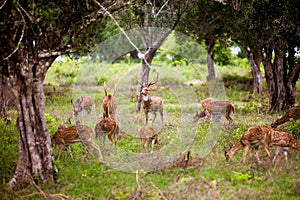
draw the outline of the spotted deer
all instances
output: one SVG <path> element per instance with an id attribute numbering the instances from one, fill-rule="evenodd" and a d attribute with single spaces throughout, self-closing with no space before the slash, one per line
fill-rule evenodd
<path id="1" fill-rule="evenodd" d="M 59 148 L 59 151 L 57 159 L 59 159 L 62 152 L 62 150 L 67 150 L 72 158 L 73 158 L 73 156 L 71 152 L 70 144 L 81 142 L 90 150 L 92 149 L 96 150 L 100 160 L 102 160 L 102 155 L 100 150 L 98 146 L 94 141 L 94 140 L 96 136 L 94 131 L 91 127 L 80 125 L 82 126 L 70 126 L 72 127 L 59 126 L 58 129 L 51 138 L 53 148 L 56 144 Z"/>
<path id="2" fill-rule="evenodd" d="M 294 119 L 295 121 L 299 119 L 300 119 L 300 106 L 296 106 L 291 108 L 290 108 L 284 116 L 279 119 L 275 120 L 271 125 L 271 127 L 276 128 L 276 127 L 289 121 L 291 120 L 289 119 Z"/>
<path id="3" fill-rule="evenodd" d="M 115 146 L 120 135 L 120 129 L 118 124 L 116 120 L 111 118 L 104 118 L 97 123 L 95 127 L 96 138 L 100 137 L 99 138 L 100 140 L 100 144 L 105 144 L 106 135 L 107 135 L 110 141 L 111 145 L 115 144 Z"/>
<path id="4" fill-rule="evenodd" d="M 269 128 L 262 126 L 253 126 L 255 127 L 250 127 L 242 136 L 240 140 L 233 146 L 234 145 L 229 145 L 225 152 L 225 156 L 227 161 L 230 161 L 235 153 L 235 152 L 244 148 L 245 148 L 245 150 L 243 156 L 243 163 L 245 163 L 247 154 L 250 149 L 252 149 L 252 153 L 255 153 L 256 158 L 259 163 L 260 161 L 257 152 L 259 146 L 262 146 L 267 153 L 268 155 L 269 160 L 271 160 L 271 153 L 269 145 L 269 139 L 270 139 L 268 134 L 269 130 Z"/>
<path id="5" fill-rule="evenodd" d="M 272 162 L 275 163 L 278 155 L 281 151 L 283 152 L 285 156 L 285 160 L 288 161 L 287 152 L 290 148 L 300 152 L 300 145 L 298 141 L 294 138 L 292 137 L 290 133 L 283 131 L 278 130 L 270 128 L 270 138 L 271 136 L 270 142 L 269 140 L 271 146 L 277 146 L 274 157 Z"/>
<path id="6" fill-rule="evenodd" d="M 80 114 L 79 113 L 83 112 L 84 109 L 89 115 L 91 112 L 93 104 L 94 106 L 94 101 L 92 97 L 88 96 L 82 96 L 78 98 L 77 99 L 74 104 L 73 102 L 73 98 L 71 101 L 72 106 L 73 104 L 73 112 L 75 117 L 76 117 Z"/>
<path id="7" fill-rule="evenodd" d="M 151 153 L 153 152 L 154 144 L 159 144 L 158 139 L 158 135 L 154 128 L 153 127 L 148 125 L 144 125 L 139 129 L 140 141 L 141 139 L 140 148 L 142 152 L 142 147 L 146 153 L 147 151 L 147 143 L 150 142 Z"/>
<path id="8" fill-rule="evenodd" d="M 197 122 L 200 118 L 207 117 L 209 118 L 213 112 L 214 113 L 221 112 L 225 114 L 226 119 L 231 123 L 233 122 L 233 120 L 230 116 L 231 113 L 234 112 L 234 105 L 228 101 L 219 100 L 214 98 L 207 98 L 201 101 L 202 110 L 204 110 L 200 113 L 199 114 L 197 110 L 195 115 L 193 118 L 193 122 Z"/>
<path id="9" fill-rule="evenodd" d="M 269 161 L 271 161 L 271 155 L 270 146 L 275 146 L 276 148 L 275 154 L 272 161 L 274 164 L 278 155 L 282 150 L 284 154 L 287 162 L 287 151 L 290 147 L 300 152 L 300 145 L 297 140 L 292 137 L 288 132 L 280 131 L 272 128 L 261 126 L 255 126 L 249 128 L 243 135 L 239 142 L 235 146 L 229 145 L 225 152 L 226 160 L 229 161 L 231 160 L 235 152 L 245 147 L 245 151 L 243 157 L 243 162 L 245 162 L 247 153 L 251 147 L 253 153 L 255 153 L 256 158 L 258 162 L 261 162 L 258 156 L 257 150 L 261 145 L 267 153 Z"/>
<path id="10" fill-rule="evenodd" d="M 105 95 L 102 101 L 103 114 L 103 118 L 111 118 L 115 119 L 116 115 L 117 104 L 114 96 L 116 91 L 116 89 L 114 85 L 114 90 L 113 94 L 108 94 L 107 92 L 107 88 L 104 84 L 104 91 Z"/>
<path id="11" fill-rule="evenodd" d="M 156 84 L 158 80 L 158 75 L 157 73 L 157 78 L 155 82 L 150 82 L 147 86 L 143 86 L 142 90 L 141 91 L 143 106 L 146 118 L 146 124 L 148 124 L 148 114 L 149 112 L 153 114 L 152 124 L 155 121 L 156 117 L 156 112 L 159 112 L 160 114 L 162 123 L 164 122 L 163 113 L 164 104 L 162 99 L 159 97 L 150 95 L 150 90 L 151 90 L 150 86 Z"/>

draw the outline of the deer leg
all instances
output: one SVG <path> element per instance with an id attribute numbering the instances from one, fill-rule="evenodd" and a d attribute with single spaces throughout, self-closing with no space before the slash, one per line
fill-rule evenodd
<path id="1" fill-rule="evenodd" d="M 243 163 L 245 163 L 247 154 L 250 148 L 247 144 L 245 147 L 245 149 L 243 157 Z"/>
<path id="2" fill-rule="evenodd" d="M 155 141 L 156 140 L 152 139 L 151 144 L 151 153 L 153 153 L 153 150 Z"/>
<path id="3" fill-rule="evenodd" d="M 258 155 L 258 152 L 259 146 L 255 146 L 257 147 L 252 147 L 251 153 L 252 151 L 252 157 L 255 153 L 255 157 L 258 163 L 261 163 L 261 161 Z"/>
<path id="4" fill-rule="evenodd" d="M 70 145 L 66 145 L 66 147 L 65 145 L 66 149 L 70 155 L 70 156 L 73 160 L 73 155 L 72 154 Z"/>
<path id="5" fill-rule="evenodd" d="M 144 142 L 143 146 L 144 148 L 144 152 L 147 152 L 147 144 L 149 141 L 149 139 L 145 139 Z"/>
<path id="6" fill-rule="evenodd" d="M 282 148 L 283 147 L 277 147 L 275 153 L 275 154 L 273 158 L 272 163 L 275 164 L 276 160 L 277 157 L 280 152 L 281 152 Z"/>
<path id="7" fill-rule="evenodd" d="M 148 124 L 148 111 L 145 111 L 146 119 L 146 124 Z"/>
<path id="8" fill-rule="evenodd" d="M 156 113 L 157 112 L 153 111 L 153 116 L 152 123 L 155 121 L 156 117 Z"/>
<path id="9" fill-rule="evenodd" d="M 158 111 L 160 112 L 161 118 L 162 123 L 164 123 L 163 112 L 163 110 Z"/>
<path id="10" fill-rule="evenodd" d="M 268 162 L 271 162 L 271 153 L 270 149 L 268 145 L 262 144 L 265 151 L 267 152 L 268 156 Z"/>

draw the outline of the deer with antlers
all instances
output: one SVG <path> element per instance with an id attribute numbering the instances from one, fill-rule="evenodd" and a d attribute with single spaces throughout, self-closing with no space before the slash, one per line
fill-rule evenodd
<path id="1" fill-rule="evenodd" d="M 284 116 L 279 119 L 275 120 L 271 125 L 271 127 L 276 128 L 278 126 L 287 122 L 291 119 L 294 119 L 295 121 L 299 119 L 300 119 L 300 106 L 297 106 L 290 108 Z"/>
<path id="2" fill-rule="evenodd" d="M 271 161 L 271 155 L 270 146 L 275 146 L 276 148 L 275 154 L 272 161 L 274 164 L 278 155 L 282 150 L 284 154 L 287 162 L 287 151 L 290 147 L 300 152 L 300 145 L 297 140 L 292 137 L 288 132 L 280 131 L 272 128 L 261 126 L 255 126 L 249 128 L 242 136 L 242 138 L 234 145 L 229 145 L 225 152 L 226 160 L 229 161 L 231 160 L 235 152 L 245 147 L 243 158 L 243 162 L 245 162 L 248 151 L 251 149 L 253 154 L 255 153 L 256 158 L 259 163 L 261 162 L 258 156 L 257 150 L 261 145 L 267 153 L 269 161 Z"/>
<path id="3" fill-rule="evenodd" d="M 90 114 L 92 110 L 92 106 L 94 105 L 94 101 L 92 97 L 88 96 L 82 96 L 78 98 L 77 99 L 74 104 L 73 101 L 73 99 L 71 99 L 71 103 L 73 106 L 73 112 L 76 119 L 79 115 L 81 113 L 85 110 L 88 113 L 86 114 Z"/>
<path id="4" fill-rule="evenodd" d="M 147 86 L 143 86 L 142 90 L 141 91 L 143 106 L 145 112 L 146 118 L 146 124 L 148 124 L 148 114 L 149 112 L 153 114 L 152 124 L 155 121 L 156 117 L 156 112 L 158 111 L 160 114 L 162 123 L 164 122 L 163 113 L 163 109 L 164 105 L 163 101 L 160 97 L 156 96 L 150 96 L 150 90 L 151 90 L 150 86 L 156 84 L 158 80 L 158 72 L 157 74 L 156 81 L 154 82 L 150 82 Z"/>
<path id="5" fill-rule="evenodd" d="M 114 96 L 116 91 L 116 87 L 114 85 L 114 91 L 112 95 L 107 93 L 107 88 L 105 84 L 104 85 L 104 90 L 105 96 L 102 101 L 103 114 L 103 118 L 111 118 L 115 119 L 116 110 L 117 108 L 117 104 Z"/>

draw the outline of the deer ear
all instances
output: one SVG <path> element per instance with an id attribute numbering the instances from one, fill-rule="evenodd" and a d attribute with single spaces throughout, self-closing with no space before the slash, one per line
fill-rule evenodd
<path id="1" fill-rule="evenodd" d="M 234 146 L 233 145 L 231 142 L 229 143 L 227 148 L 230 149 Z"/>

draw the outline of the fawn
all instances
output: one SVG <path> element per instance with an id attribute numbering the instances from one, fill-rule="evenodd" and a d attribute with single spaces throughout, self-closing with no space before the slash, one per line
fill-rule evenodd
<path id="1" fill-rule="evenodd" d="M 59 160 L 62 150 L 66 149 L 69 153 L 71 157 L 72 158 L 74 157 L 73 156 L 71 152 L 70 144 L 81 142 L 89 149 L 93 148 L 94 149 L 98 152 L 98 156 L 102 159 L 102 155 L 100 150 L 98 146 L 94 141 L 95 137 L 96 137 L 95 133 L 93 129 L 87 126 L 79 125 L 81 126 L 75 126 L 67 127 L 59 126 L 58 130 L 55 133 L 51 138 L 53 148 L 56 144 L 59 148 L 58 158 Z"/>
<path id="2" fill-rule="evenodd" d="M 221 112 L 225 113 L 225 116 L 227 120 L 231 123 L 233 122 L 233 120 L 230 116 L 231 112 L 234 112 L 234 105 L 228 101 L 224 101 L 212 98 L 207 98 L 201 101 L 201 105 L 203 110 L 201 113 L 198 113 L 198 111 L 196 111 L 196 115 L 193 118 L 193 122 L 197 122 L 200 118 L 207 116 L 205 117 L 210 117 L 211 114 L 217 112 Z"/>
<path id="3" fill-rule="evenodd" d="M 243 157 L 243 164 L 246 160 L 246 157 L 248 152 L 251 147 L 252 149 L 252 153 L 255 153 L 257 161 L 260 162 L 257 152 L 259 146 L 262 146 L 267 153 L 270 161 L 271 157 L 271 153 L 269 145 L 269 128 L 262 126 L 253 126 L 255 127 L 250 127 L 242 136 L 242 137 L 234 146 L 230 145 L 229 146 L 226 150 L 225 152 L 226 160 L 229 161 L 231 160 L 235 152 L 243 148 L 245 148 L 244 154 Z"/>
<path id="4" fill-rule="evenodd" d="M 158 139 L 158 135 L 157 133 L 152 126 L 147 125 L 143 125 L 139 130 L 140 139 L 141 141 L 140 146 L 141 152 L 143 147 L 144 149 L 144 151 L 147 152 L 147 143 L 150 142 L 151 152 L 152 154 L 153 150 L 154 144 L 159 144 Z"/>
<path id="5" fill-rule="evenodd" d="M 272 162 L 275 163 L 278 155 L 281 151 L 283 151 L 285 158 L 286 162 L 288 160 L 287 156 L 287 152 L 289 149 L 290 148 L 300 151 L 300 145 L 298 141 L 294 138 L 287 132 L 274 129 L 271 129 L 270 127 L 270 134 L 271 138 L 270 143 L 271 146 L 276 146 L 277 148 Z"/>
<path id="6" fill-rule="evenodd" d="M 300 119 L 300 106 L 297 106 L 290 108 L 284 116 L 279 119 L 275 120 L 271 125 L 272 128 L 276 128 L 276 127 L 289 121 L 291 118 L 295 120 L 295 121 L 299 119 Z"/>
<path id="7" fill-rule="evenodd" d="M 250 148 L 252 148 L 252 152 L 255 153 L 257 161 L 260 162 L 257 152 L 259 146 L 262 146 L 267 153 L 269 161 L 271 161 L 271 155 L 270 146 L 275 146 L 276 148 L 275 154 L 272 162 L 275 163 L 278 155 L 282 150 L 284 154 L 287 162 L 287 151 L 290 147 L 300 152 L 300 145 L 296 139 L 295 139 L 287 132 L 276 130 L 272 128 L 261 126 L 255 126 L 249 128 L 243 135 L 239 142 L 234 146 L 230 145 L 225 152 L 226 160 L 229 161 L 231 160 L 235 152 L 245 147 L 245 150 L 243 158 L 243 162 L 245 162 L 247 153 Z"/>
<path id="8" fill-rule="evenodd" d="M 104 118 L 97 123 L 95 127 L 96 138 L 99 137 L 100 141 L 101 144 L 105 144 L 106 133 L 108 137 L 112 146 L 113 142 L 116 145 L 118 139 L 120 135 L 120 130 L 119 125 L 118 125 L 116 120 L 111 118 Z"/>

